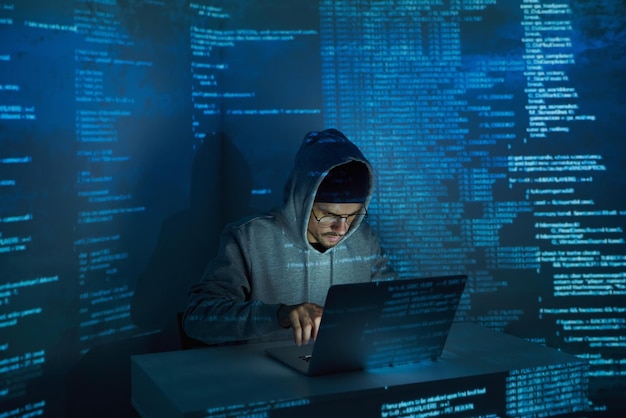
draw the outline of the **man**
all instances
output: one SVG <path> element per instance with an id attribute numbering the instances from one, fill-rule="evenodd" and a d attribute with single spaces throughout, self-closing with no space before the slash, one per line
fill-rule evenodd
<path id="1" fill-rule="evenodd" d="M 297 154 L 292 172 L 286 184 L 283 204 L 265 215 L 245 219 L 227 227 L 223 233 L 218 254 L 208 265 L 201 281 L 190 288 L 190 304 L 184 314 L 183 327 L 188 336 L 209 344 L 238 341 L 283 339 L 291 336 L 297 345 L 306 344 L 317 336 L 327 290 L 331 285 L 391 278 L 393 274 L 381 247 L 371 228 L 364 221 L 373 190 L 373 174 L 371 166 L 357 147 L 335 128 L 307 134 Z"/>

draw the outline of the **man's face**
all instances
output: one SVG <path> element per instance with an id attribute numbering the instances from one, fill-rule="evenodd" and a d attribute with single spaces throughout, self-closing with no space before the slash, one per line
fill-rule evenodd
<path id="1" fill-rule="evenodd" d="M 338 244 L 349 229 L 355 217 L 350 215 L 363 214 L 365 211 L 361 203 L 329 203 L 315 202 L 311 213 L 309 219 L 307 230 L 307 239 L 312 244 L 318 244 L 327 249 L 333 247 Z M 324 220 L 333 218 L 325 218 L 338 215 L 344 216 L 329 224 L 328 226 L 324 225 Z M 321 226 L 317 219 L 323 219 Z"/>

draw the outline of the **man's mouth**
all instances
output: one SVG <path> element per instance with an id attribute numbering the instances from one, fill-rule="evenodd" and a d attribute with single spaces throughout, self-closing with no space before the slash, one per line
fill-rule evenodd
<path id="1" fill-rule="evenodd" d="M 343 235 L 333 234 L 326 234 L 327 239 L 332 242 L 337 242 L 343 238 Z"/>

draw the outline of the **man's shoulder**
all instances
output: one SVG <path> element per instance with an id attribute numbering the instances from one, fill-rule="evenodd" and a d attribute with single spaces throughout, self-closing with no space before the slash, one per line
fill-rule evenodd
<path id="1" fill-rule="evenodd" d="M 352 251 L 361 251 L 365 250 L 369 251 L 375 248 L 379 248 L 381 245 L 380 241 L 372 226 L 367 223 L 362 223 L 357 230 L 354 231 L 345 241 L 344 245 Z"/>
<path id="2" fill-rule="evenodd" d="M 236 227 L 252 227 L 265 224 L 269 222 L 273 222 L 275 218 L 271 213 L 261 213 L 259 214 L 251 215 L 240 219 L 234 223 Z"/>
<path id="3" fill-rule="evenodd" d="M 354 235 L 358 236 L 362 238 L 369 239 L 375 238 L 375 234 L 373 229 L 371 225 L 370 224 L 366 222 L 362 222 L 354 232 Z"/>
<path id="4" fill-rule="evenodd" d="M 276 217 L 270 213 L 264 213 L 246 217 L 238 220 L 228 225 L 227 228 L 231 233 L 240 234 L 246 234 L 253 233 L 264 230 L 272 230 L 277 228 L 278 224 Z"/>

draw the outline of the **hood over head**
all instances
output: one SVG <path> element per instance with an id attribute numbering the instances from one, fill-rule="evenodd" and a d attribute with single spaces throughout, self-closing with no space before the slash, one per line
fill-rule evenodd
<path id="1" fill-rule="evenodd" d="M 314 201 L 330 203 L 362 203 L 366 208 L 371 200 L 374 180 L 373 170 L 369 162 L 355 144 L 350 141 L 344 134 L 334 128 L 325 130 L 309 132 L 304 138 L 295 158 L 294 166 L 285 186 L 283 206 L 281 212 L 289 232 L 297 242 L 307 246 L 306 230 Z M 353 223 L 345 239 L 359 227 L 359 223 Z"/>
<path id="2" fill-rule="evenodd" d="M 344 164 L 336 166 L 329 171 L 320 184 L 317 190 L 315 197 L 315 202 L 340 203 L 365 203 L 369 195 L 369 187 L 370 183 L 369 174 L 369 170 L 365 164 L 359 161 L 351 161 Z"/>

